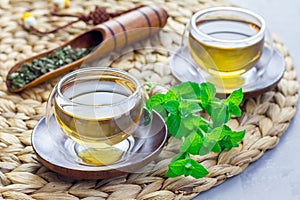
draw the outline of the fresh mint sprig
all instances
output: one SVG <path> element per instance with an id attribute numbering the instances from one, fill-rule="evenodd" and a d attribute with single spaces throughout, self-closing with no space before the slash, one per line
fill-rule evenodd
<path id="1" fill-rule="evenodd" d="M 191 158 L 191 155 L 205 155 L 211 152 L 220 152 L 225 149 L 229 150 L 234 147 L 237 147 L 239 142 L 243 139 L 246 131 L 233 131 L 225 124 L 230 120 L 232 116 L 241 116 L 241 110 L 239 106 L 243 99 L 242 89 L 233 91 L 227 99 L 220 99 L 216 97 L 216 90 L 214 85 L 208 82 L 199 84 L 191 82 L 184 82 L 172 88 L 165 94 L 156 94 L 147 100 L 147 108 L 150 110 L 154 109 L 161 114 L 164 119 L 170 134 L 174 137 L 183 141 L 180 147 L 180 153 L 175 156 L 171 161 L 168 167 L 168 171 L 166 175 L 169 177 L 174 177 L 182 175 L 187 176 L 192 176 L 196 178 L 201 178 L 205 176 L 209 173 L 205 167 Z M 208 114 L 208 118 L 202 117 L 204 112 Z"/>

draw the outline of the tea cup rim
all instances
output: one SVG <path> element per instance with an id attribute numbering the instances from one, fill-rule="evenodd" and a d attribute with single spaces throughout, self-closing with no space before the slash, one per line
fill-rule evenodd
<path id="1" fill-rule="evenodd" d="M 59 81 L 56 86 L 57 93 L 64 101 L 69 102 L 76 105 L 84 106 L 88 106 L 99 107 L 97 106 L 104 107 L 110 107 L 117 106 L 124 103 L 129 101 L 136 96 L 141 89 L 142 85 L 141 84 L 137 79 L 137 78 L 127 72 L 124 71 L 119 69 L 106 67 L 93 67 L 87 68 L 89 67 L 85 68 L 81 68 L 73 71 L 63 76 Z M 126 98 L 120 101 L 114 103 L 102 105 L 94 105 L 84 104 L 72 101 L 62 93 L 61 88 L 62 88 L 62 84 L 73 76 L 77 74 L 88 72 L 92 72 L 93 71 L 103 71 L 103 72 L 107 71 L 112 72 L 116 72 L 122 74 L 126 76 L 131 80 L 133 81 L 136 87 L 133 93 L 131 94 Z"/>
<path id="2" fill-rule="evenodd" d="M 193 15 L 190 20 L 190 26 L 192 26 L 195 32 L 203 37 L 204 37 L 213 41 L 225 43 L 233 43 L 231 42 L 239 43 L 252 42 L 258 40 L 259 40 L 264 37 L 266 30 L 266 23 L 263 17 L 260 15 L 252 11 L 247 9 L 229 6 L 220 6 L 216 7 L 212 7 L 204 9 L 199 11 L 194 14 Z M 221 39 L 213 37 L 203 32 L 197 28 L 196 27 L 196 21 L 198 17 L 202 15 L 208 13 L 213 12 L 216 11 L 233 11 L 247 14 L 255 18 L 261 23 L 260 30 L 255 34 L 248 38 L 242 39 L 233 40 L 225 39 Z"/>

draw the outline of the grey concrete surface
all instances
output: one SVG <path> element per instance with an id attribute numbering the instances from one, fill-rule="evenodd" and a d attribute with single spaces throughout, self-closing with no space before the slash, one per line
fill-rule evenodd
<path id="1" fill-rule="evenodd" d="M 244 172 L 239 175 L 229 179 L 222 184 L 208 191 L 201 193 L 194 200 L 300 200 L 300 155 L 300 112 L 297 108 L 297 112 L 290 126 L 286 132 L 282 137 L 278 145 L 273 149 L 268 151 L 257 161 L 251 164 Z M 300 70 L 300 1 L 292 0 L 228 0 L 242 7 L 247 8 L 256 12 L 263 16 L 267 22 L 270 30 L 278 35 L 288 48 L 293 59 L 296 70 L 299 78 Z"/>

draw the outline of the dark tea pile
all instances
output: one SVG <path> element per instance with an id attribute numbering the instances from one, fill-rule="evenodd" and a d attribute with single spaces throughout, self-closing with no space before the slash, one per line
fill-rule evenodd
<path id="1" fill-rule="evenodd" d="M 82 48 L 72 49 L 71 46 L 65 46 L 67 47 L 60 48 L 48 54 L 44 57 L 33 59 L 32 62 L 23 63 L 20 68 L 16 71 L 8 76 L 8 80 L 9 80 L 12 88 L 15 89 L 21 88 L 30 82 L 41 76 L 46 73 L 53 71 L 58 68 L 65 65 L 69 64 L 83 57 L 91 52 L 95 48 Z"/>

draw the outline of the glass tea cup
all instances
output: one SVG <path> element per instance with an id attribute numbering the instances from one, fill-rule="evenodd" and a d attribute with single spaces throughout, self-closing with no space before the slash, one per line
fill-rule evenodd
<path id="1" fill-rule="evenodd" d="M 50 133 L 53 126 L 53 122 L 58 124 L 63 133 L 68 138 L 64 145 L 66 150 L 77 156 L 81 164 L 94 165 L 100 166 L 113 164 L 121 160 L 134 145 L 134 136 L 135 132 L 142 129 L 144 134 L 148 133 L 151 122 L 151 114 L 145 108 L 145 104 L 144 93 L 141 85 L 137 79 L 128 73 L 117 69 L 91 67 L 93 68 L 83 68 L 72 72 L 64 76 L 55 87 L 50 95 L 47 106 L 46 120 Z"/>
<path id="2" fill-rule="evenodd" d="M 251 11 L 245 9 L 233 7 L 213 7 L 196 12 L 191 18 L 184 33 L 183 45 L 187 45 L 190 54 L 196 66 L 201 68 L 206 80 L 216 83 L 221 81 L 224 87 L 233 87 L 243 85 L 248 81 L 252 81 L 259 77 L 264 73 L 273 53 L 273 41 L 267 29 L 265 21 L 261 16 Z"/>

